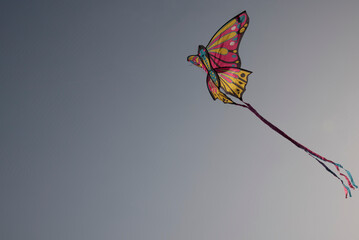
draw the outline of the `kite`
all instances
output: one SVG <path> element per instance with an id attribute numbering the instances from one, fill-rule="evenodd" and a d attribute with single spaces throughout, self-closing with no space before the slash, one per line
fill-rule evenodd
<path id="1" fill-rule="evenodd" d="M 355 189 L 359 187 L 355 184 L 351 174 L 343 166 L 324 157 L 314 152 L 293 139 L 281 130 L 275 126 L 258 113 L 251 105 L 243 100 L 242 97 L 246 89 L 248 77 L 252 72 L 241 68 L 241 61 L 238 52 L 238 48 L 241 40 L 249 24 L 249 18 L 245 10 L 231 19 L 218 30 L 211 39 L 206 47 L 200 45 L 198 48 L 198 54 L 188 56 L 187 60 L 196 66 L 203 69 L 207 74 L 206 82 L 210 94 L 214 100 L 219 99 L 224 103 L 239 106 L 249 110 L 265 124 L 299 148 L 306 152 L 342 183 L 345 193 L 345 197 L 351 196 L 350 188 Z M 238 98 L 243 103 L 234 102 L 228 95 Z M 326 164 L 331 164 L 336 168 L 337 172 L 331 170 Z M 349 187 L 344 182 L 340 176 L 344 177 Z"/>

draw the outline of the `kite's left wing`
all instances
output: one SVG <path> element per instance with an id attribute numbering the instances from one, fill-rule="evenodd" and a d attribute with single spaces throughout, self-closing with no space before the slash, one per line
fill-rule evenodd
<path id="1" fill-rule="evenodd" d="M 203 66 L 203 65 L 198 55 L 191 55 L 187 57 L 187 61 L 191 62 L 193 64 L 198 67 L 203 68 L 205 70 L 206 70 Z"/>
<path id="2" fill-rule="evenodd" d="M 222 102 L 227 103 L 233 104 L 234 103 L 230 98 L 220 91 L 220 90 L 215 84 L 212 80 L 209 74 L 207 76 L 207 86 L 210 93 L 213 99 L 213 100 L 220 99 Z"/>

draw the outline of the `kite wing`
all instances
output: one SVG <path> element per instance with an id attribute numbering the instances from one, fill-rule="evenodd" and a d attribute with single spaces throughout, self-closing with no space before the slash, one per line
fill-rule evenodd
<path id="1" fill-rule="evenodd" d="M 207 86 L 211 96 L 212 96 L 213 100 L 220 99 L 222 102 L 227 103 L 233 104 L 234 102 L 228 97 L 223 93 L 220 90 L 215 84 L 212 80 L 209 74 L 207 76 Z"/>
<path id="2" fill-rule="evenodd" d="M 191 62 L 193 64 L 198 67 L 203 68 L 205 70 L 206 70 L 203 66 L 203 65 L 198 55 L 191 55 L 187 57 L 187 61 Z"/>
<path id="3" fill-rule="evenodd" d="M 227 68 L 220 68 L 216 69 L 216 71 L 218 75 L 220 80 L 220 84 L 221 88 L 225 91 L 225 93 L 229 94 L 239 99 L 242 99 L 243 94 L 246 89 L 246 85 L 248 80 L 248 75 L 252 73 L 251 72 L 247 70 L 236 68 L 229 68 L 225 67 Z"/>
<path id="4" fill-rule="evenodd" d="M 228 67 L 233 67 L 240 68 L 241 64 L 240 58 L 238 54 L 238 50 L 239 44 L 244 33 L 249 23 L 249 18 L 246 12 L 246 10 L 231 19 L 219 29 L 209 42 L 206 48 L 208 50 L 213 68 Z"/>

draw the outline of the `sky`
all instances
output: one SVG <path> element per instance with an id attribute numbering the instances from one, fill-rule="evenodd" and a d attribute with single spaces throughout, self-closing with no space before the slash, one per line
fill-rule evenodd
<path id="1" fill-rule="evenodd" d="M 205 83 L 205 72 L 185 61 L 187 56 L 197 53 L 198 45 L 206 45 L 218 28 L 238 13 L 246 9 L 251 21 L 239 48 L 243 68 L 252 71 L 243 98 L 253 106 L 267 119 L 298 141 L 318 153 L 344 165 L 359 183 L 359 114 L 357 110 L 359 49 L 358 1 L 306 0 L 269 0 L 177 1 L 173 0 L 89 1 L 2 1 L 0 9 L 0 226 L 0 238 L 9 240 L 118 239 L 125 240 L 196 239 L 217 240 L 234 239 L 257 240 L 292 239 L 359 239 L 357 228 L 359 215 L 358 192 L 354 190 L 352 198 L 345 199 L 342 185 L 309 156 L 269 128 L 247 110 L 212 100 Z"/>

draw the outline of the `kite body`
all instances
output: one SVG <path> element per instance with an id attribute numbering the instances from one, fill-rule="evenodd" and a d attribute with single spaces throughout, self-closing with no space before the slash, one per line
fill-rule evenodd
<path id="1" fill-rule="evenodd" d="M 220 28 L 214 35 L 209 42 L 206 47 L 201 45 L 199 46 L 197 55 L 188 56 L 187 60 L 196 66 L 202 68 L 207 74 L 206 82 L 210 94 L 214 100 L 219 99 L 225 103 L 243 107 L 248 109 L 267 125 L 279 134 L 284 137 L 298 147 L 306 152 L 318 162 L 329 172 L 334 176 L 339 179 L 344 187 L 346 197 L 351 195 L 350 188 L 354 189 L 357 188 L 349 171 L 345 169 L 339 164 L 327 159 L 307 148 L 290 137 L 259 114 L 250 104 L 243 101 L 242 96 L 246 89 L 246 85 L 251 71 L 246 70 L 241 68 L 241 61 L 238 52 L 239 44 L 243 35 L 247 28 L 249 23 L 249 18 L 245 10 L 231 19 Z M 325 165 L 326 162 L 334 165 L 338 173 L 338 175 Z M 233 101 L 228 95 L 238 98 L 244 104 L 239 104 Z M 348 183 L 348 187 L 339 176 L 343 176 Z M 344 169 L 344 174 L 340 171 Z"/>
<path id="2" fill-rule="evenodd" d="M 238 53 L 238 49 L 240 41 L 249 23 L 249 18 L 245 11 L 242 13 L 236 16 L 223 25 L 211 39 L 206 47 L 200 45 L 198 49 L 198 54 L 189 56 L 187 60 L 196 66 L 203 68 L 203 70 L 207 72 L 207 86 L 211 95 L 214 100 L 219 99 L 225 103 L 233 104 L 234 102 L 226 94 L 229 94 L 241 100 L 245 89 L 250 71 L 240 68 L 241 62 Z M 222 90 L 226 93 L 225 95 L 221 90 Z"/>

